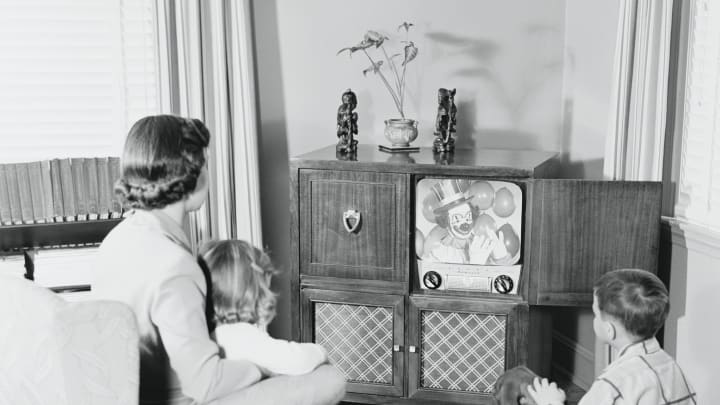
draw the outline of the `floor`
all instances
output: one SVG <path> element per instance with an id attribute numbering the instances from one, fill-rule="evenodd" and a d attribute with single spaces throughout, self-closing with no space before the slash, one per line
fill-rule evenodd
<path id="1" fill-rule="evenodd" d="M 558 385 L 564 389 L 566 393 L 567 398 L 566 405 L 576 405 L 581 398 L 586 392 L 580 387 L 570 382 L 557 381 Z M 341 405 L 362 405 L 350 402 L 342 402 Z M 384 405 L 391 405 L 393 401 L 389 401 L 391 402 L 384 403 Z"/>

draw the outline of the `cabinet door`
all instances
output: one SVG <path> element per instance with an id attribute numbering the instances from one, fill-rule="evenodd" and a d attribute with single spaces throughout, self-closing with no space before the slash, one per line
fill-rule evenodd
<path id="1" fill-rule="evenodd" d="M 318 170 L 301 170 L 299 177 L 300 231 L 300 274 L 360 279 L 407 281 L 407 275 L 409 228 L 407 224 L 408 176 L 403 174 Z M 355 230 L 350 230 L 358 220 Z"/>
<path id="2" fill-rule="evenodd" d="M 534 180 L 531 234 L 531 251 L 528 266 L 530 281 L 530 302 L 542 305 L 592 305 L 592 285 L 598 277 L 611 270 L 621 268 L 640 268 L 653 272 L 657 271 L 660 222 L 661 184 L 657 182 L 593 181 L 571 180 Z"/>
<path id="3" fill-rule="evenodd" d="M 528 321 L 528 306 L 524 303 L 495 301 L 484 301 L 420 297 L 411 297 L 409 306 L 408 353 L 408 397 L 465 403 L 490 403 L 494 384 L 498 377 L 506 370 L 526 361 L 525 351 Z"/>
<path id="4" fill-rule="evenodd" d="M 315 342 L 326 348 L 331 362 L 345 374 L 348 382 L 347 391 L 353 393 L 388 395 L 399 396 L 403 395 L 403 384 L 404 362 L 402 347 L 404 339 L 404 296 L 307 289 L 303 289 L 301 317 L 302 341 Z"/>

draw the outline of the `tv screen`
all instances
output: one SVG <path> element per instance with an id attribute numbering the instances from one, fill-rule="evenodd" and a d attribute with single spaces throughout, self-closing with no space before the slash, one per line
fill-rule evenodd
<path id="1" fill-rule="evenodd" d="M 416 239 L 415 244 L 417 257 L 421 260 L 442 263 L 490 265 L 509 265 L 517 263 L 520 257 L 520 251 L 522 231 L 522 190 L 515 184 L 507 181 L 426 178 L 418 181 L 416 191 Z"/>

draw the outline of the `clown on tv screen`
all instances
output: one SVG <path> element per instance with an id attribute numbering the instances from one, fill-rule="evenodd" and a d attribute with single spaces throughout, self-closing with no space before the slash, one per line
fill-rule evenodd
<path id="1" fill-rule="evenodd" d="M 522 192 L 518 185 L 510 182 L 490 180 L 425 178 L 418 182 L 416 188 L 415 248 L 418 260 L 431 263 L 447 263 L 490 266 L 506 266 L 518 263 L 520 256 L 522 229 Z"/>

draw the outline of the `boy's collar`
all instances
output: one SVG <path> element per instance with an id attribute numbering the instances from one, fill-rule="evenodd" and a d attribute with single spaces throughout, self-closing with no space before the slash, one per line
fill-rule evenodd
<path id="1" fill-rule="evenodd" d="M 639 356 L 654 353 L 661 349 L 659 343 L 655 337 L 654 337 L 641 341 L 629 344 L 622 348 L 618 353 L 617 357 L 603 370 L 603 374 L 607 372 L 627 360 Z"/>

